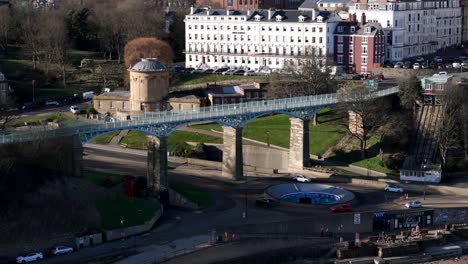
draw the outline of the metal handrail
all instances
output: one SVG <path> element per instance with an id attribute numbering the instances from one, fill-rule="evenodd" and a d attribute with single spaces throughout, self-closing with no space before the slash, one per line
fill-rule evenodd
<path id="1" fill-rule="evenodd" d="M 67 136 L 100 131 L 134 128 L 134 127 L 183 122 L 189 123 L 194 122 L 212 120 L 223 117 L 231 117 L 246 114 L 261 114 L 279 112 L 304 108 L 326 106 L 339 103 L 337 93 L 332 94 L 327 94 L 286 98 L 260 101 L 254 101 L 235 104 L 231 104 L 202 107 L 195 111 L 189 112 L 175 112 L 171 111 L 153 112 L 149 112 L 134 116 L 134 120 L 111 122 L 99 121 L 94 124 L 78 124 L 74 126 L 73 124 L 65 128 L 52 129 L 38 132 L 18 132 L 7 135 L 0 135 L 0 144 L 5 144 L 35 140 L 47 137 L 54 137 Z M 398 86 L 378 91 L 372 93 L 372 97 L 376 98 L 398 93 Z M 353 102 L 353 99 L 348 100 Z"/>

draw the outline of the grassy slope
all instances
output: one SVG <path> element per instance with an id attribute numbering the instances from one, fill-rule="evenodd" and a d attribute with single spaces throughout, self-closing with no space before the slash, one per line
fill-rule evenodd
<path id="1" fill-rule="evenodd" d="M 123 181 L 124 177 L 123 175 L 106 173 L 105 172 L 91 171 L 83 171 L 83 177 L 89 180 L 95 184 L 99 186 L 103 186 L 106 180 L 110 180 L 114 185 L 117 184 L 121 183 Z"/>
<path id="2" fill-rule="evenodd" d="M 54 113 L 52 114 L 40 115 L 24 118 L 18 119 L 14 124 L 14 126 L 23 126 L 25 122 L 26 123 L 34 123 L 48 121 L 58 120 L 60 115 L 61 122 L 73 120 L 72 118 L 67 115 L 63 114 L 59 115 L 58 113 Z"/>
<path id="3" fill-rule="evenodd" d="M 113 229 L 125 227 L 142 224 L 152 218 L 155 212 L 160 209 L 160 203 L 156 200 L 147 200 L 139 198 L 129 198 L 121 193 L 114 192 L 110 195 L 102 196 L 96 200 L 96 206 L 101 216 L 101 227 L 105 229 Z M 123 225 L 121 221 L 123 218 Z"/>
<path id="4" fill-rule="evenodd" d="M 179 193 L 189 200 L 193 202 L 199 206 L 199 207 L 204 208 L 209 206 L 214 203 L 214 199 L 207 193 L 189 184 L 182 183 L 178 182 L 174 182 L 170 181 L 170 187 L 175 191 Z"/>
<path id="5" fill-rule="evenodd" d="M 175 131 L 169 136 L 168 141 L 168 150 L 171 151 L 173 150 L 177 143 L 189 141 L 194 142 L 217 143 L 222 143 L 222 139 L 214 137 L 196 133 L 192 133 L 184 131 Z M 144 133 L 137 131 L 129 131 L 128 135 L 124 137 L 120 142 L 124 144 L 131 148 L 146 148 L 147 142 L 146 136 Z"/>
<path id="6" fill-rule="evenodd" d="M 345 126 L 347 121 L 346 116 L 329 109 L 324 109 L 319 113 L 318 120 L 320 124 L 319 126 L 313 126 L 311 123 L 309 128 L 310 146 L 310 154 L 321 154 L 327 149 L 335 144 L 346 132 Z M 289 148 L 290 134 L 290 128 L 289 117 L 285 115 L 276 115 L 272 116 L 268 116 L 256 119 L 252 121 L 244 127 L 243 132 L 244 137 L 267 143 L 269 137 L 270 143 L 274 145 L 280 146 L 285 148 Z M 204 125 L 195 125 L 191 127 L 195 128 L 209 130 L 213 129 L 218 131 L 222 131 L 221 125 L 215 124 L 208 124 Z"/>
<path id="7" fill-rule="evenodd" d="M 98 137 L 92 140 L 90 143 L 97 144 L 109 144 L 113 137 L 117 136 L 120 132 L 121 131 L 113 131 Z"/>

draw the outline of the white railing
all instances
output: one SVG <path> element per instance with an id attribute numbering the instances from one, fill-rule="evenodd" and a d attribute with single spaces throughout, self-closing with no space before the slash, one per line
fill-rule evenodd
<path id="1" fill-rule="evenodd" d="M 213 120 L 224 117 L 231 117 L 246 114 L 254 114 L 271 113 L 311 107 L 318 107 L 332 105 L 338 103 L 337 94 L 325 94 L 321 95 L 296 97 L 280 99 L 247 102 L 245 103 L 220 105 L 200 108 L 196 111 L 190 112 L 175 112 L 169 111 L 145 113 L 137 116 L 132 120 L 127 121 L 109 122 L 99 121 L 94 124 L 79 125 L 38 132 L 18 132 L 0 137 L 0 144 L 5 144 L 19 142 L 30 141 L 48 137 L 68 136 L 96 131 L 107 131 L 121 129 L 125 129 L 158 124 L 166 124 L 184 122 L 189 123 L 199 121 Z M 387 89 L 378 91 L 373 94 L 374 97 L 382 97 L 399 92 L 398 86 Z"/>

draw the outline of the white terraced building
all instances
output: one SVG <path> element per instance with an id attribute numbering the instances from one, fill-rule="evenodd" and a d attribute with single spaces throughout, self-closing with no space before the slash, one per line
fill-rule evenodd
<path id="1" fill-rule="evenodd" d="M 462 38 L 462 13 L 460 0 L 439 0 L 435 1 L 431 0 L 422 0 L 417 1 L 413 0 L 355 0 L 350 4 L 349 13 L 355 14 L 360 23 L 364 12 L 367 22 L 377 22 L 381 24 L 387 36 L 387 42 L 386 59 L 393 61 L 400 61 L 412 57 L 433 53 L 440 49 L 461 44 Z"/>
<path id="2" fill-rule="evenodd" d="M 203 68 L 218 68 L 225 67 L 255 70 L 269 70 L 280 69 L 286 64 L 296 63 L 293 58 L 314 50 L 318 56 L 333 55 L 333 33 L 337 24 L 341 19 L 334 14 L 326 11 L 310 10 L 306 11 L 290 10 L 257 10 L 253 11 L 247 10 L 243 11 L 231 10 L 215 10 L 203 8 L 191 8 L 190 14 L 185 17 L 186 41 L 185 51 L 186 55 L 186 67 Z"/>

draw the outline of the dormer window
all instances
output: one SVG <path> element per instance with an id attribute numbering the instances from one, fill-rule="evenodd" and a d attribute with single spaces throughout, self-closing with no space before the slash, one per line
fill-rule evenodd
<path id="1" fill-rule="evenodd" d="M 277 15 L 276 17 L 276 21 L 282 21 L 282 16 L 281 15 Z"/>
<path id="2" fill-rule="evenodd" d="M 255 21 L 260 21 L 261 19 L 261 15 L 257 15 L 259 14 L 255 15 Z"/>
<path id="3" fill-rule="evenodd" d="M 338 32 L 341 33 L 343 32 L 343 26 L 338 26 Z"/>
<path id="4" fill-rule="evenodd" d="M 322 16 L 318 16 L 317 18 L 317 22 L 323 22 L 323 17 Z"/>
<path id="5" fill-rule="evenodd" d="M 369 25 L 367 28 L 366 26 L 365 32 L 367 33 L 371 33 L 372 29 Z"/>
<path id="6" fill-rule="evenodd" d="M 297 18 L 299 18 L 299 22 L 304 22 L 305 20 L 305 16 L 301 15 Z"/>
<path id="7" fill-rule="evenodd" d="M 353 34 L 355 31 L 355 27 L 353 26 L 352 25 L 350 29 Z"/>

